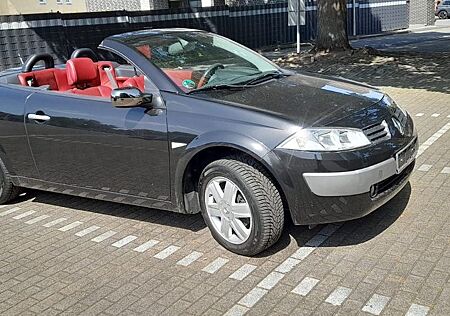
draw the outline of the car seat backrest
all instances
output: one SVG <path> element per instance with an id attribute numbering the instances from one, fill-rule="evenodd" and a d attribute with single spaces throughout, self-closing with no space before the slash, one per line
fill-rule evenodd
<path id="1" fill-rule="evenodd" d="M 69 59 L 66 64 L 67 77 L 69 85 L 72 85 L 78 88 L 84 89 L 85 88 L 97 86 L 100 84 L 99 75 L 97 67 L 91 59 L 82 57 L 83 58 L 79 58 Z"/>

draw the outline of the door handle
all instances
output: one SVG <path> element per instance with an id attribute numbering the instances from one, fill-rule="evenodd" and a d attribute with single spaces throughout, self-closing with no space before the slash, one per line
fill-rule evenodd
<path id="1" fill-rule="evenodd" d="M 51 117 L 46 115 L 36 114 L 31 113 L 27 115 L 28 119 L 32 120 L 43 121 L 49 121 Z"/>

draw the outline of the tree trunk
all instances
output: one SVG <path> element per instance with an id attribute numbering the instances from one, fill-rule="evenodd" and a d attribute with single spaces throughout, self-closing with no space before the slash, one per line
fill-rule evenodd
<path id="1" fill-rule="evenodd" d="M 347 0 L 317 0 L 317 35 L 315 49 L 317 51 L 329 51 L 346 50 L 351 49 L 348 38 L 347 31 Z"/>

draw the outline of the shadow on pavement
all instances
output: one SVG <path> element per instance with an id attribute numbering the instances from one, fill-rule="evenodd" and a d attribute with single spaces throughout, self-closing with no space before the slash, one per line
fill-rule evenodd
<path id="1" fill-rule="evenodd" d="M 379 87 L 391 87 L 413 89 L 423 89 L 435 92 L 449 93 L 450 89 L 450 51 L 445 52 L 432 52 L 432 46 L 441 40 L 427 43 L 417 43 L 417 46 L 422 45 L 427 46 L 428 52 L 419 52 L 394 50 L 374 52 L 372 49 L 360 49 L 351 54 L 347 52 L 334 55 L 320 56 L 313 62 L 308 54 L 299 58 L 295 56 L 289 56 L 281 58 L 275 58 L 274 61 L 281 66 L 286 68 L 343 77 L 349 79 Z M 443 36 L 439 32 L 435 36 Z"/>
<path id="2" fill-rule="evenodd" d="M 360 244 L 368 241 L 376 237 L 382 233 L 394 223 L 401 215 L 406 208 L 411 194 L 411 186 L 409 182 L 394 198 L 384 205 L 370 214 L 362 218 L 344 222 L 342 228 L 347 232 L 345 238 L 334 243 L 331 236 L 330 241 L 326 241 L 319 247 L 336 247 L 354 245 Z M 305 233 L 308 228 L 307 226 L 297 226 L 293 225 L 292 221 L 287 221 L 284 232 L 277 243 L 272 247 L 256 256 L 257 257 L 265 257 L 270 256 L 284 249 L 290 245 L 293 238 L 298 247 L 304 246 L 311 237 L 318 233 L 326 225 L 320 225 Z"/>
<path id="3" fill-rule="evenodd" d="M 189 230 L 196 232 L 206 227 L 201 214 L 189 215 L 165 211 L 132 206 L 115 203 L 70 196 L 33 190 L 27 190 L 25 195 L 21 196 L 13 203 L 19 203 L 32 199 L 34 203 L 48 204 L 59 207 L 94 213 L 146 222 L 170 227 L 174 227 Z M 392 225 L 404 211 L 408 203 L 411 193 L 411 187 L 409 182 L 393 199 L 372 213 L 362 218 L 345 222 L 343 228 L 348 232 L 344 238 L 338 242 L 326 242 L 319 247 L 336 247 L 360 244 L 376 237 Z M 270 256 L 288 247 L 294 239 L 297 246 L 301 247 L 325 226 L 320 225 L 310 230 L 305 226 L 295 226 L 289 218 L 286 222 L 283 234 L 275 245 L 255 257 L 261 258 Z"/>
<path id="4" fill-rule="evenodd" d="M 97 200 L 55 193 L 50 193 L 34 190 L 27 190 L 25 195 L 18 198 L 12 203 L 20 203 L 32 199 L 33 203 L 39 203 L 51 205 L 64 208 L 71 208 L 80 211 L 94 213 L 146 222 L 154 224 L 169 226 L 189 230 L 196 232 L 206 227 L 201 214 L 189 215 L 191 214 L 182 214 L 166 211 L 135 206 Z"/>

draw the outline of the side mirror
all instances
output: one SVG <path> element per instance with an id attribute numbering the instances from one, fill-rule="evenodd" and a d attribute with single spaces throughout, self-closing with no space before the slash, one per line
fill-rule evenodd
<path id="1" fill-rule="evenodd" d="M 152 101 L 152 94 L 142 93 L 138 88 L 132 87 L 124 87 L 118 88 L 113 90 L 111 94 L 111 100 L 114 107 L 121 108 L 144 107 L 149 107 Z"/>

